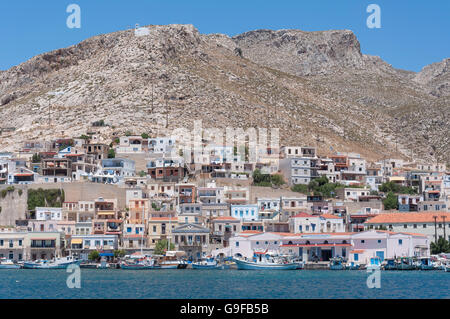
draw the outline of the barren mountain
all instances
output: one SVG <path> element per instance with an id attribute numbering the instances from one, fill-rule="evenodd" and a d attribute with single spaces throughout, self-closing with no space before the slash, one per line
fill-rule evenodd
<path id="1" fill-rule="evenodd" d="M 430 93 L 436 96 L 446 96 L 450 95 L 450 57 L 440 62 L 437 62 L 430 65 L 426 66 L 415 76 L 414 81 L 418 82 L 428 88 Z"/>
<path id="2" fill-rule="evenodd" d="M 191 25 L 170 25 L 166 26 L 149 26 L 150 35 L 136 38 L 133 29 L 97 36 L 70 47 L 39 55 L 0 74 L 0 127 L 15 127 L 17 131 L 0 135 L 0 149 L 13 150 L 15 143 L 27 139 L 39 139 L 80 135 L 90 131 L 98 131 L 107 143 L 113 135 L 127 132 L 161 134 L 177 127 L 192 127 L 194 120 L 201 119 L 204 127 L 279 127 L 283 144 L 317 145 L 322 152 L 333 150 L 359 152 L 370 159 L 378 159 L 389 156 L 415 157 L 444 160 L 449 160 L 450 111 L 448 91 L 442 90 L 438 97 L 430 88 L 442 78 L 448 77 L 448 70 L 418 74 L 394 69 L 379 58 L 361 54 L 359 42 L 351 31 L 306 32 L 295 30 L 263 30 L 248 32 L 232 38 L 220 34 L 202 35 Z M 102 118 L 109 126 L 101 128 L 92 128 L 91 123 Z"/>

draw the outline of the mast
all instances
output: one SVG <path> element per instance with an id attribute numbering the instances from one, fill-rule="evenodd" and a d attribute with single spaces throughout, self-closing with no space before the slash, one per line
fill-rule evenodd
<path id="1" fill-rule="evenodd" d="M 143 254 L 143 235 L 145 228 L 145 224 L 144 227 L 141 233 L 141 257 Z M 142 216 L 141 221 L 143 225 L 143 218 L 145 211 L 145 203 L 143 206 Z"/>
<path id="2" fill-rule="evenodd" d="M 170 251 L 170 245 L 171 229 L 171 216 L 169 216 L 169 225 L 170 237 L 168 234 L 168 246 L 167 251 Z"/>

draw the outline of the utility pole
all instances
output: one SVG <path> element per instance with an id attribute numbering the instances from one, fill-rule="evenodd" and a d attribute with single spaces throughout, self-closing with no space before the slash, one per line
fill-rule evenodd
<path id="1" fill-rule="evenodd" d="M 437 216 L 433 216 L 434 220 L 435 228 L 435 242 L 437 245 Z"/>
<path id="2" fill-rule="evenodd" d="M 443 215 L 441 216 L 443 220 L 444 234 L 444 240 L 448 240 L 446 238 L 446 228 L 445 221 L 446 217 L 447 216 Z"/>

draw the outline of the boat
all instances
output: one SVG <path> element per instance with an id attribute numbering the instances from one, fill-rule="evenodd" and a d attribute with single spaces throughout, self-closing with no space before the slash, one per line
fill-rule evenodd
<path id="1" fill-rule="evenodd" d="M 256 253 L 252 261 L 243 259 L 234 259 L 238 270 L 294 270 L 298 268 L 298 263 L 290 261 L 288 258 L 265 252 L 261 253 Z"/>
<path id="2" fill-rule="evenodd" d="M 394 258 L 388 258 L 390 259 L 386 259 L 382 266 L 383 270 L 397 270 L 397 266 L 396 262 Z"/>
<path id="3" fill-rule="evenodd" d="M 442 270 L 444 270 L 446 272 L 450 272 L 450 260 L 445 260 L 447 261 L 442 262 Z"/>
<path id="4" fill-rule="evenodd" d="M 0 259 L 0 269 L 20 269 L 21 267 L 21 265 L 15 263 L 11 260 L 5 258 L 1 258 L 3 259 Z"/>
<path id="5" fill-rule="evenodd" d="M 345 269 L 350 270 L 358 270 L 362 269 L 361 265 L 356 263 L 352 261 L 352 262 L 349 263 L 345 265 Z"/>
<path id="6" fill-rule="evenodd" d="M 68 256 L 66 257 L 56 258 L 52 260 L 41 260 L 24 262 L 23 268 L 28 269 L 65 269 L 70 265 L 74 264 L 75 265 L 80 265 L 82 261 L 83 260 L 76 259 L 72 256 Z"/>
<path id="7" fill-rule="evenodd" d="M 342 270 L 346 269 L 345 262 L 343 258 L 341 257 L 335 257 L 330 259 L 329 268 L 331 270 Z"/>
<path id="8" fill-rule="evenodd" d="M 419 257 L 417 264 L 417 268 L 421 270 L 435 270 L 438 268 L 436 263 L 429 257 L 421 257 L 420 259 Z"/>
<path id="9" fill-rule="evenodd" d="M 224 269 L 218 263 L 217 261 L 212 258 L 205 258 L 200 261 L 192 263 L 192 268 L 195 269 Z"/>
<path id="10" fill-rule="evenodd" d="M 145 255 L 133 254 L 121 262 L 120 267 L 121 269 L 130 270 L 135 270 L 156 269 L 161 269 L 161 266 L 157 265 L 156 260 L 147 255 Z"/>
<path id="11" fill-rule="evenodd" d="M 141 261 L 133 262 L 129 262 L 125 261 L 120 264 L 121 269 L 128 270 L 137 270 L 156 269 L 161 269 L 161 267 L 157 265 L 154 264 Z"/>
<path id="12" fill-rule="evenodd" d="M 85 261 L 80 264 L 80 268 L 85 269 L 96 269 L 98 268 L 98 264 L 97 263 L 87 262 L 86 263 Z"/>
<path id="13" fill-rule="evenodd" d="M 185 251 L 167 251 L 164 256 L 158 256 L 159 258 L 157 262 L 161 269 L 186 269 L 188 265 L 188 262 L 180 258 L 185 255 Z"/>
<path id="14" fill-rule="evenodd" d="M 415 266 L 412 258 L 406 257 L 400 257 L 397 261 L 397 270 L 415 270 L 416 268 L 416 266 Z"/>
<path id="15" fill-rule="evenodd" d="M 369 258 L 369 262 L 366 267 L 367 270 L 377 270 L 381 269 L 382 263 L 382 261 L 380 257 L 376 256 Z"/>

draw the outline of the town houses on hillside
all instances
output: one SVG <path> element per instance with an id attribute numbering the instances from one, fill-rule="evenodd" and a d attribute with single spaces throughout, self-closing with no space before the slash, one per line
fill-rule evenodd
<path id="1" fill-rule="evenodd" d="M 130 254 L 142 251 L 153 253 L 159 242 L 168 242 L 176 250 L 184 251 L 190 260 L 198 260 L 209 255 L 227 257 L 242 256 L 251 257 L 255 250 L 273 250 L 297 256 L 306 262 L 316 260 L 327 261 L 338 255 L 352 261 L 366 261 L 375 255 L 383 259 L 398 256 L 430 256 L 430 243 L 450 239 L 450 172 L 443 163 L 407 162 L 401 159 L 382 159 L 372 162 L 355 153 L 337 153 L 323 157 L 315 147 L 298 145 L 260 148 L 256 151 L 243 147 L 243 154 L 233 145 L 218 145 L 215 140 L 202 152 L 193 151 L 189 155 L 176 138 L 168 136 L 131 135 L 119 136 L 110 141 L 102 141 L 94 133 L 74 138 L 62 138 L 49 141 L 26 141 L 13 152 L 0 152 L 0 256 L 17 261 L 43 259 L 71 255 L 86 259 L 93 250 L 109 256 L 120 250 Z M 210 141 L 202 140 L 202 146 Z"/>

